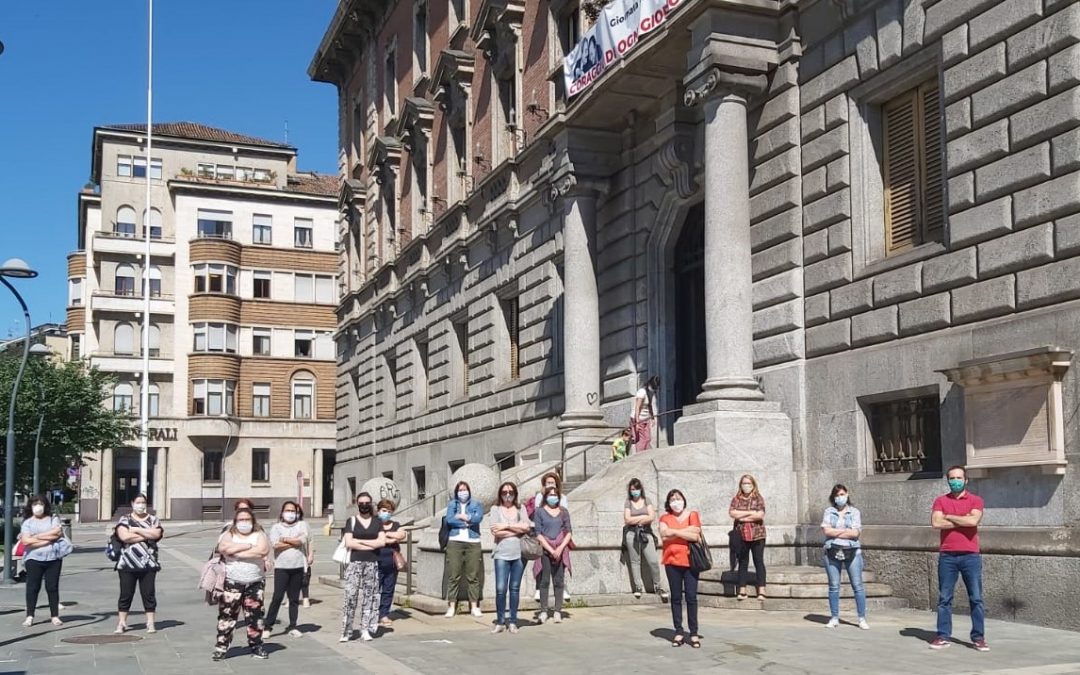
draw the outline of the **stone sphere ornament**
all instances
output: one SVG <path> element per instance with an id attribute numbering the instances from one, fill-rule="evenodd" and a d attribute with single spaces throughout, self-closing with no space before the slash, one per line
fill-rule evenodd
<path id="1" fill-rule="evenodd" d="M 470 485 L 472 498 L 480 502 L 487 508 L 495 503 L 497 496 L 497 492 L 500 481 L 500 474 L 490 467 L 480 463 L 471 463 L 461 467 L 452 475 L 448 486 L 451 491 L 450 500 L 457 497 L 453 492 L 455 485 L 460 481 L 464 481 Z"/>
<path id="2" fill-rule="evenodd" d="M 395 503 L 395 508 L 402 506 L 400 502 L 401 494 L 399 489 L 392 479 L 381 476 L 370 479 L 362 485 L 361 492 L 366 492 L 370 494 L 375 504 L 384 499 L 388 499 Z"/>

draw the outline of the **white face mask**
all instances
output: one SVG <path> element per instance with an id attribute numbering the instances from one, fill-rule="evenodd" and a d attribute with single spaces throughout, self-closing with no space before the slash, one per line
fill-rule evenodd
<path id="1" fill-rule="evenodd" d="M 32 505 L 32 511 L 33 515 L 37 517 L 41 517 L 44 513 L 45 509 L 44 505 L 38 504 Z"/>
<path id="2" fill-rule="evenodd" d="M 241 521 L 236 523 L 236 529 L 239 533 L 244 534 L 248 534 L 252 532 L 253 528 L 253 523 L 249 521 Z"/>
<path id="3" fill-rule="evenodd" d="M 283 512 L 282 516 L 284 521 L 288 523 L 294 523 L 297 519 L 297 513 L 293 511 Z"/>
<path id="4" fill-rule="evenodd" d="M 147 505 L 144 503 L 135 503 L 132 507 L 134 513 L 141 515 L 146 513 L 147 509 Z"/>
<path id="5" fill-rule="evenodd" d="M 741 489 L 744 494 L 751 494 L 753 490 L 753 485 L 749 484 L 743 484 L 742 486 L 741 484 Z"/>
<path id="6" fill-rule="evenodd" d="M 685 506 L 684 502 L 679 500 L 672 500 L 669 504 L 671 511 L 676 514 L 680 514 L 683 510 Z"/>

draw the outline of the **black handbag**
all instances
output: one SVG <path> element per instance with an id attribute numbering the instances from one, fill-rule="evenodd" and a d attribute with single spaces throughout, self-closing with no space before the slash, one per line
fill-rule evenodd
<path id="1" fill-rule="evenodd" d="M 712 556 L 702 532 L 699 536 L 699 541 L 689 543 L 689 550 L 690 568 L 697 572 L 702 572 L 711 569 L 713 564 Z"/>
<path id="2" fill-rule="evenodd" d="M 450 528 L 445 516 L 441 521 L 438 539 L 440 550 L 444 551 L 447 547 L 449 542 Z"/>

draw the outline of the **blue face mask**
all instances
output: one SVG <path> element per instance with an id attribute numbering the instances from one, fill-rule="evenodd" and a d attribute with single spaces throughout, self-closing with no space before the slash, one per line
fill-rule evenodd
<path id="1" fill-rule="evenodd" d="M 460 490 L 462 491 L 458 491 L 457 496 L 458 500 L 462 502 L 467 502 L 470 497 L 470 492 L 465 490 Z"/>
<path id="2" fill-rule="evenodd" d="M 391 512 L 381 511 L 378 513 L 378 517 L 381 521 L 385 522 L 390 520 L 392 516 Z"/>
<path id="3" fill-rule="evenodd" d="M 947 480 L 951 491 L 958 494 L 964 490 L 966 484 L 966 480 L 962 478 L 951 478 Z"/>
<path id="4" fill-rule="evenodd" d="M 846 506 L 848 499 L 848 495 L 837 495 L 834 499 L 834 503 L 837 508 L 842 508 Z"/>
<path id="5" fill-rule="evenodd" d="M 640 498 L 641 494 L 641 490 L 640 490 L 635 489 L 630 491 L 630 495 L 633 499 L 637 499 Z"/>
<path id="6" fill-rule="evenodd" d="M 554 507 L 559 504 L 559 497 L 555 495 L 549 495 L 546 497 L 546 501 L 549 506 Z"/>

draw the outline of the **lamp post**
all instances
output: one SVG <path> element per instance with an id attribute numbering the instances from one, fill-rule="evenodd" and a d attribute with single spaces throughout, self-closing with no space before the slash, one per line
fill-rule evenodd
<path id="1" fill-rule="evenodd" d="M 39 422 L 35 438 L 33 465 L 32 495 L 40 496 L 39 487 L 40 480 L 39 447 L 45 413 L 45 389 L 43 380 L 39 380 Z M 47 356 L 52 353 L 45 345 L 38 343 L 32 346 L 29 352 L 31 356 L 38 357 Z"/>
<path id="2" fill-rule="evenodd" d="M 220 469 L 221 495 L 221 513 L 223 520 L 227 522 L 225 516 L 226 498 L 225 474 L 224 469 L 228 454 L 230 445 L 234 436 L 233 427 L 234 421 L 229 412 L 227 411 L 222 413 L 220 417 L 225 420 L 228 426 L 228 435 L 222 455 Z M 236 422 L 237 431 L 239 431 L 240 422 Z"/>
<path id="3" fill-rule="evenodd" d="M 14 492 L 15 470 L 15 433 L 14 426 L 17 394 L 20 382 L 28 359 L 31 333 L 31 325 L 28 307 L 20 294 L 7 278 L 20 278 L 27 279 L 36 277 L 38 273 L 29 267 L 25 261 L 12 257 L 0 265 L 0 282 L 12 292 L 21 307 L 24 317 L 26 331 L 23 347 L 23 356 L 13 384 L 9 408 L 6 442 L 4 502 L 4 549 L 2 583 L 10 586 L 13 582 L 12 558 L 14 539 Z"/>

